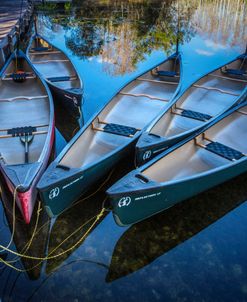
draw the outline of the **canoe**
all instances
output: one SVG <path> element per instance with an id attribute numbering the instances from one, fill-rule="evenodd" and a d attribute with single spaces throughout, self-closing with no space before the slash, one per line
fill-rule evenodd
<path id="1" fill-rule="evenodd" d="M 209 190 L 185 201 L 180 203 L 173 207 L 140 223 L 134 224 L 125 231 L 118 240 L 115 246 L 110 263 L 109 270 L 106 277 L 106 282 L 112 282 L 116 280 L 127 276 L 142 269 L 146 266 L 151 264 L 157 259 L 163 255 L 191 238 L 224 216 L 242 203 L 247 199 L 246 183 L 247 179 L 247 173 Z"/>
<path id="2" fill-rule="evenodd" d="M 69 111 L 74 114 L 80 114 L 80 108 L 82 103 L 83 87 L 82 82 L 79 75 L 74 66 L 65 53 L 60 49 L 56 47 L 40 35 L 36 34 L 31 39 L 27 49 L 27 55 L 30 60 L 37 70 L 45 80 L 49 87 L 52 93 L 54 99 L 57 99 L 64 104 Z"/>
<path id="3" fill-rule="evenodd" d="M 242 101 L 246 98 L 247 92 L 246 88 L 247 84 L 247 73 L 242 70 L 247 70 L 247 53 L 239 56 L 234 60 L 226 64 L 203 76 L 189 87 L 184 93 L 176 98 L 171 106 L 148 127 L 147 131 L 141 136 L 136 145 L 136 160 L 137 166 L 140 166 L 174 144 L 195 132 L 204 127 L 214 119 L 221 115 L 233 105 Z"/>
<path id="4" fill-rule="evenodd" d="M 11 56 L 0 73 L 0 83 L 1 87 L 0 94 L 0 170 L 5 178 L 9 189 L 14 196 L 16 192 L 16 201 L 26 223 L 30 222 L 33 209 L 37 194 L 36 185 L 47 165 L 53 144 L 54 138 L 54 113 L 52 97 L 50 92 L 45 82 L 41 79 L 24 53 L 15 51 Z M 19 71 L 16 73 L 16 57 L 17 59 L 17 67 Z"/>
<path id="5" fill-rule="evenodd" d="M 135 223 L 166 209 L 181 201 L 226 181 L 242 173 L 247 171 L 247 102 L 244 102 L 223 115 L 221 119 L 213 122 L 200 132 L 197 136 L 189 138 L 166 151 L 143 166 L 131 172 L 125 176 L 110 188 L 106 191 L 111 201 L 114 217 L 116 221 L 119 225 L 127 225 Z"/>
<path id="6" fill-rule="evenodd" d="M 55 160 L 48 168 L 38 185 L 39 192 L 42 199 L 46 205 L 48 213 L 52 216 L 57 215 L 83 194 L 92 184 L 101 179 L 114 167 L 116 163 L 130 152 L 134 152 L 134 146 L 138 138 L 147 125 L 166 107 L 179 90 L 181 67 L 181 58 L 179 54 L 175 54 L 170 57 L 157 66 L 144 73 L 119 90 L 104 108 L 93 117 L 76 135 Z"/>

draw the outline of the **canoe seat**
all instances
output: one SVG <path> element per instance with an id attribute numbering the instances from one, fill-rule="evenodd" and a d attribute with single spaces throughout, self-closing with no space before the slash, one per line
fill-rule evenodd
<path id="1" fill-rule="evenodd" d="M 138 130 L 132 127 L 130 127 L 122 125 L 111 123 L 107 124 L 106 124 L 103 129 L 105 133 L 106 132 L 129 137 L 135 135 Z"/>
<path id="2" fill-rule="evenodd" d="M 158 76 L 165 76 L 170 77 L 174 77 L 178 74 L 174 71 L 168 71 L 162 70 L 158 70 L 157 73 Z"/>
<path id="3" fill-rule="evenodd" d="M 37 52 L 48 51 L 52 49 L 48 47 L 36 47 L 31 49 L 33 50 L 31 51 L 39 51 Z"/>
<path id="4" fill-rule="evenodd" d="M 67 81 L 71 81 L 72 77 L 68 76 L 62 76 L 60 77 L 55 77 L 47 78 L 48 81 L 53 82 Z"/>
<path id="5" fill-rule="evenodd" d="M 240 69 L 242 70 L 238 69 L 230 69 L 226 68 L 225 71 L 226 74 L 234 75 L 239 76 L 246 76 L 247 74 L 246 70 Z"/>
<path id="6" fill-rule="evenodd" d="M 98 119 L 98 123 L 103 124 L 104 124 L 104 127 L 101 128 L 97 127 L 94 126 L 94 123 L 92 123 L 92 129 L 95 130 L 105 132 L 122 136 L 131 137 L 133 137 L 136 133 L 137 132 L 141 130 L 131 127 L 123 125 L 118 124 L 110 123 L 103 122 Z"/>
<path id="7" fill-rule="evenodd" d="M 225 145 L 218 142 L 215 142 L 205 136 L 204 132 L 202 135 L 203 140 L 209 141 L 209 143 L 205 145 L 206 144 L 199 143 L 197 140 L 197 138 L 195 138 L 195 142 L 197 146 L 204 148 L 204 149 L 220 156 L 226 159 L 233 161 L 238 160 L 247 155 L 241 152 L 230 147 Z"/>
<path id="8" fill-rule="evenodd" d="M 37 131 L 37 128 L 35 127 L 29 126 L 27 126 L 23 127 L 18 127 L 7 130 L 9 131 L 6 132 L 14 137 L 29 135 L 30 135 L 34 134 L 32 133 Z"/>
<path id="9" fill-rule="evenodd" d="M 213 117 L 210 115 L 199 112 L 185 109 L 181 108 L 180 108 L 175 105 L 175 108 L 171 107 L 171 112 L 172 114 L 176 114 L 184 117 L 201 121 L 202 121 L 204 122 L 209 120 Z"/>
<path id="10" fill-rule="evenodd" d="M 12 81 L 19 82 L 23 82 L 25 81 L 27 77 L 27 73 L 25 72 L 15 72 L 17 73 L 13 73 L 10 77 L 14 80 Z"/>
<path id="11" fill-rule="evenodd" d="M 181 113 L 182 116 L 189 118 L 198 120 L 203 121 L 207 121 L 213 117 L 207 114 L 201 113 L 196 111 L 188 110 L 183 110 Z"/>
<path id="12" fill-rule="evenodd" d="M 231 161 L 237 160 L 241 158 L 245 155 L 239 151 L 225 145 L 218 142 L 210 142 L 210 143 L 206 145 L 206 150 L 207 150 L 223 157 L 229 160 L 233 160 Z"/>

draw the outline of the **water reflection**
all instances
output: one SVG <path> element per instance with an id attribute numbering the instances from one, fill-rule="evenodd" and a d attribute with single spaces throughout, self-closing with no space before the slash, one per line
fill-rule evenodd
<path id="1" fill-rule="evenodd" d="M 238 206 L 247 199 L 246 184 L 247 178 L 247 174 L 237 178 L 199 195 L 183 202 L 150 219 L 132 226 L 124 233 L 118 241 L 114 249 L 109 270 L 105 280 L 111 282 L 117 279 L 128 275 L 140 269 L 149 264 L 162 255 L 204 229 Z"/>
<path id="2" fill-rule="evenodd" d="M 84 120 L 82 112 L 78 112 L 78 114 L 73 114 L 69 112 L 64 108 L 59 100 L 55 99 L 54 100 L 54 108 L 56 116 L 55 123 L 56 128 L 57 128 L 66 141 L 66 142 L 70 141 L 83 125 L 84 124 Z"/>
<path id="3" fill-rule="evenodd" d="M 98 56 L 103 65 L 103 70 L 111 75 L 119 75 L 132 72 L 136 69 L 137 63 L 141 61 L 155 49 L 162 49 L 170 54 L 175 50 L 170 48 L 175 45 L 179 36 L 180 43 L 188 42 L 195 33 L 195 31 L 190 21 L 196 7 L 195 5 L 189 6 L 181 2 L 178 9 L 176 1 L 167 1 L 156 2 L 142 2 L 114 1 L 107 5 L 98 5 L 93 1 L 88 1 L 86 6 L 77 7 L 75 10 L 69 11 L 72 15 L 69 17 L 48 15 L 41 16 L 39 24 L 40 31 L 44 25 L 54 31 L 59 30 L 58 24 L 63 27 L 66 32 L 66 36 L 65 41 L 67 48 L 71 50 L 73 54 L 81 58 L 89 58 L 93 56 Z M 178 35 L 178 20 L 180 30 Z"/>
<path id="4" fill-rule="evenodd" d="M 29 225 L 25 224 L 21 215 L 17 209 L 13 221 L 13 197 L 7 189 L 3 179 L 1 179 L 1 198 L 4 208 L 10 232 L 12 234 L 14 224 L 14 233 L 13 242 L 18 253 L 30 256 L 39 257 L 45 257 L 46 246 L 47 242 L 50 225 L 50 220 L 47 215 L 45 210 L 41 207 L 39 211 L 38 217 L 37 218 L 38 208 L 38 202 L 37 202 L 34 210 L 34 214 Z M 22 258 L 15 256 L 8 255 L 7 260 L 5 255 L 3 259 L 7 261 L 12 265 L 22 270 L 26 271 L 28 277 L 32 280 L 38 279 L 40 277 L 43 261 L 37 260 L 28 259 L 24 257 Z M 21 260 L 22 265 L 19 265 Z M 36 234 L 33 236 L 34 232 Z"/>

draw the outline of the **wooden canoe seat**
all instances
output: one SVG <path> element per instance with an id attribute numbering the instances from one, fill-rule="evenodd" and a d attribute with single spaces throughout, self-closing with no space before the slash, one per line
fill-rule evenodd
<path id="1" fill-rule="evenodd" d="M 98 123 L 103 124 L 104 124 L 104 127 L 100 128 L 101 127 L 95 127 L 93 123 L 92 125 L 92 129 L 95 130 L 109 133 L 117 135 L 129 137 L 133 137 L 140 129 L 138 129 L 131 127 L 123 125 L 113 123 L 109 123 L 103 122 L 98 120 Z"/>
<path id="2" fill-rule="evenodd" d="M 247 156 L 241 152 L 223 144 L 218 142 L 215 142 L 205 137 L 204 133 L 203 135 L 203 139 L 209 141 L 209 143 L 205 145 L 197 142 L 197 139 L 195 139 L 197 145 L 200 147 L 204 148 L 204 149 L 220 156 L 226 159 L 233 161 L 238 160 L 245 156 Z"/>
<path id="3" fill-rule="evenodd" d="M 212 116 L 207 114 L 195 111 L 185 109 L 181 108 L 175 106 L 175 112 L 173 108 L 171 108 L 171 112 L 172 114 L 176 114 L 184 117 L 201 121 L 205 122 L 211 119 L 212 117 Z"/>
<path id="4" fill-rule="evenodd" d="M 69 81 L 77 79 L 75 76 L 62 76 L 60 77 L 51 77 L 46 79 L 51 82 L 56 82 Z"/>

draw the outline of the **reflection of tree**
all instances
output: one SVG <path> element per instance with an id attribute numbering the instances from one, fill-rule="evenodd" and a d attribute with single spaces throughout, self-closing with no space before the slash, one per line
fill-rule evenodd
<path id="1" fill-rule="evenodd" d="M 235 1 L 229 0 L 221 0 L 207 1 L 199 0 L 198 3 L 198 8 L 194 16 L 194 21 L 197 25 L 198 32 L 202 35 L 204 35 L 208 37 L 218 44 L 228 45 L 232 46 L 241 45 L 247 41 L 247 19 L 246 15 L 247 9 L 246 1 L 242 0 Z"/>
<path id="2" fill-rule="evenodd" d="M 171 0 L 159 1 L 155 2 L 154 1 L 97 1 L 84 1 L 82 6 L 76 7 L 76 9 L 71 8 L 69 19 L 64 16 L 59 18 L 50 16 L 51 24 L 58 23 L 68 30 L 66 36 L 66 45 L 72 52 L 81 57 L 101 56 L 98 58 L 102 63 L 103 69 L 111 74 L 121 74 L 135 70 L 136 64 L 143 59 L 145 55 L 151 53 L 152 50 L 162 48 L 165 52 L 170 51 L 172 45 L 176 44 L 177 34 L 177 12 L 176 1 Z M 182 41 L 190 39 L 193 32 L 189 22 L 192 13 L 185 5 L 181 5 L 180 9 L 181 37 Z M 78 6 L 80 2 L 75 1 L 74 4 Z"/>
<path id="3" fill-rule="evenodd" d="M 80 0 L 75 0 L 72 6 L 67 8 L 67 10 L 60 11 L 60 15 L 55 17 L 48 12 L 50 25 L 54 30 L 54 24 L 59 24 L 67 31 L 66 36 L 66 45 L 76 55 L 84 58 L 95 56 L 102 62 L 103 70 L 114 75 L 121 74 L 135 70 L 137 63 L 144 59 L 145 55 L 150 53 L 155 49 L 163 49 L 166 53 L 170 53 L 175 50 L 172 46 L 176 44 L 178 28 L 178 11 L 180 24 L 179 39 L 181 44 L 189 41 L 197 29 L 199 33 L 208 35 L 217 41 L 230 41 L 231 45 L 240 43 L 240 39 L 246 38 L 246 20 L 245 16 L 246 8 L 244 4 L 244 0 L 238 0 L 237 3 L 230 0 L 209 0 L 205 1 L 189 0 L 166 0 L 162 1 L 140 0 L 125 1 L 119 0 L 103 0 L 95 2 L 91 0 L 83 1 L 83 6 Z"/>

